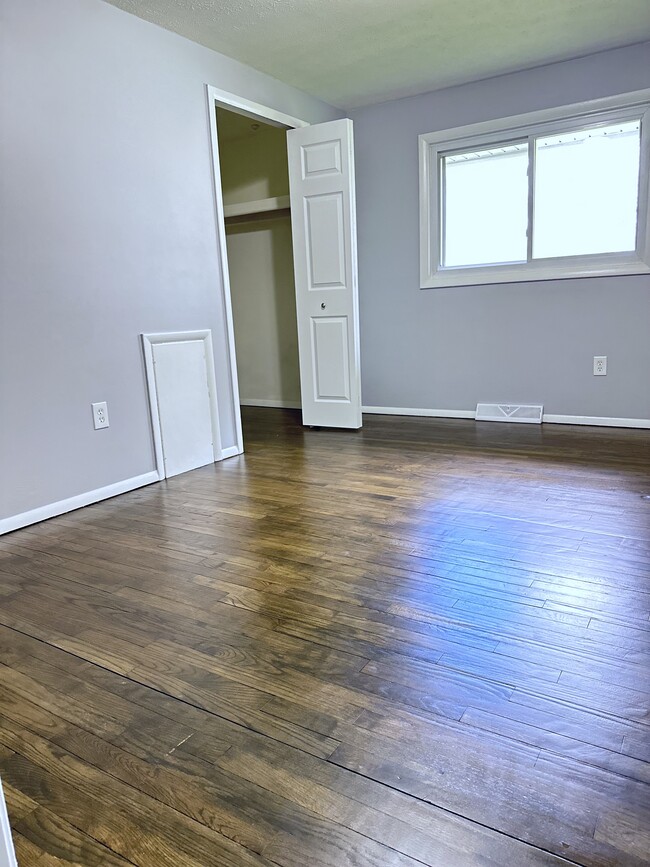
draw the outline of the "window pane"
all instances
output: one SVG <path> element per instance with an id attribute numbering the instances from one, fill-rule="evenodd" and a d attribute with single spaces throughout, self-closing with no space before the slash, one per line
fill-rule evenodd
<path id="1" fill-rule="evenodd" d="M 444 156 L 442 162 L 444 191 L 442 219 L 443 223 L 442 266 L 447 267 L 527 261 L 528 184 L 527 180 L 528 152 L 527 141 L 484 150 Z"/>
<path id="2" fill-rule="evenodd" d="M 640 139 L 640 121 L 635 121 L 591 130 L 572 132 L 536 140 L 535 193 L 533 258 L 591 254 L 635 250 L 636 234 Z"/>

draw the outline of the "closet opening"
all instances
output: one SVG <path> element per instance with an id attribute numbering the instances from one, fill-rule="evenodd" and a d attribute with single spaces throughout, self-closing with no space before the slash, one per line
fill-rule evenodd
<path id="1" fill-rule="evenodd" d="M 279 407 L 299 410 L 301 406 L 300 375 L 286 133 L 285 129 L 218 106 L 216 110 L 220 174 L 224 211 L 227 254 L 240 406 L 263 408 L 252 413 L 253 424 L 257 418 L 263 424 L 264 408 Z"/>

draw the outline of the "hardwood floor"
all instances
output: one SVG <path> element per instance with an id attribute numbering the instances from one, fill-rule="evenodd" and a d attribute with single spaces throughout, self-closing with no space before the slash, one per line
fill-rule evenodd
<path id="1" fill-rule="evenodd" d="M 0 538 L 0 768 L 21 867 L 49 867 L 54 864 L 231 867 L 455 867 L 459 865 L 650 865 L 650 499 L 650 432 L 369 416 L 361 433 L 302 430 L 295 411 L 245 410 L 246 454 Z"/>

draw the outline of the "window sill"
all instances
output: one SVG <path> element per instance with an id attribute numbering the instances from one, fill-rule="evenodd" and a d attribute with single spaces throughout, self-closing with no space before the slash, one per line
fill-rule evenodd
<path id="1" fill-rule="evenodd" d="M 428 275 L 421 275 L 420 289 L 544 281 L 596 277 L 650 274 L 650 264 L 634 254 L 626 254 L 625 258 L 609 256 L 605 259 L 592 257 L 588 260 L 562 259 L 549 260 L 545 263 L 525 263 L 515 265 L 443 269 Z"/>

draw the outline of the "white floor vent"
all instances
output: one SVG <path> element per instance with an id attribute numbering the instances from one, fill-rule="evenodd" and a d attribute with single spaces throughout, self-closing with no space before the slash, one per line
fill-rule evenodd
<path id="1" fill-rule="evenodd" d="M 543 405 L 514 405 L 500 404 L 478 403 L 476 413 L 476 420 L 483 421 L 495 421 L 525 423 L 541 423 L 543 415 Z"/>

